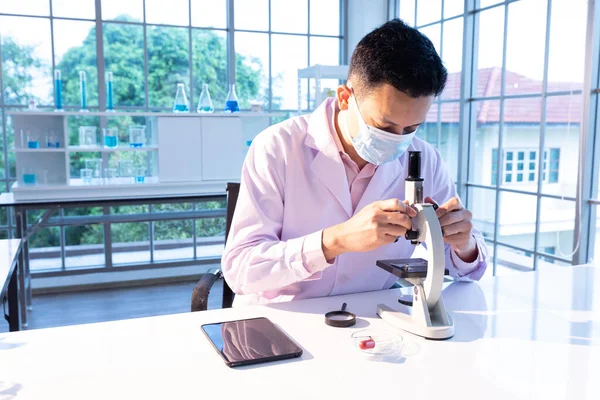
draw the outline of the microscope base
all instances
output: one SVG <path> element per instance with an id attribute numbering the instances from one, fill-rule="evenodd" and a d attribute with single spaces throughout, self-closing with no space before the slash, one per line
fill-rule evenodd
<path id="1" fill-rule="evenodd" d="M 391 325 L 416 335 L 431 339 L 441 340 L 451 338 L 454 334 L 454 325 L 452 319 L 446 311 L 441 295 L 435 306 L 431 309 L 428 308 L 426 299 L 418 292 L 423 293 L 421 285 L 416 285 L 413 297 L 412 315 L 407 313 L 395 310 L 383 304 L 378 304 L 377 313 L 380 317 Z"/>

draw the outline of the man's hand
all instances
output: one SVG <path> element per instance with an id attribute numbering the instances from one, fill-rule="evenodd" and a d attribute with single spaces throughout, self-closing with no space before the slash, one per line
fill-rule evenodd
<path id="1" fill-rule="evenodd" d="M 323 251 L 326 259 L 331 260 L 344 252 L 363 252 L 372 250 L 395 241 L 397 237 L 404 236 L 407 230 L 411 229 L 412 225 L 411 217 L 417 216 L 417 212 L 406 203 L 395 199 L 389 199 L 371 203 L 346 222 L 328 228 L 323 231 L 322 242 Z"/>
<path id="2" fill-rule="evenodd" d="M 472 234 L 472 214 L 469 210 L 465 209 L 460 201 L 457 197 L 453 197 L 445 203 L 439 206 L 436 212 L 441 226 L 445 244 L 450 244 L 452 248 L 460 259 L 466 262 L 472 262 L 476 260 L 478 256 L 478 249 L 476 241 Z M 431 204 L 437 204 L 432 198 L 428 197 L 424 201 Z"/>

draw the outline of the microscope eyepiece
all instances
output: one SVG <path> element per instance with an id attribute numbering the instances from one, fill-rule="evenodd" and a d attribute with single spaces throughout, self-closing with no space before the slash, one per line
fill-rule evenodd
<path id="1" fill-rule="evenodd" d="M 408 174 L 406 180 L 409 181 L 423 181 L 423 178 L 421 176 L 421 151 L 409 151 L 408 168 Z"/>

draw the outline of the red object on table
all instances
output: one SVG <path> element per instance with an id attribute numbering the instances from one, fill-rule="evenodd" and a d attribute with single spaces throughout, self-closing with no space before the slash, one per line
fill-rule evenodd
<path id="1" fill-rule="evenodd" d="M 359 348 L 362 350 L 375 348 L 375 341 L 372 339 L 367 339 L 365 340 L 361 340 L 363 341 L 359 342 Z"/>

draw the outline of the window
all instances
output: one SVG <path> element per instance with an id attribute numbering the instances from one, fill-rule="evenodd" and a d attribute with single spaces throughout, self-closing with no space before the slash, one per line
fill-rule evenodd
<path id="1" fill-rule="evenodd" d="M 79 71 L 85 71 L 87 80 L 87 105 L 91 112 L 104 108 L 99 102 L 101 72 L 113 74 L 114 110 L 167 112 L 172 110 L 177 83 L 183 83 L 192 111 L 197 105 L 203 84 L 207 83 L 216 111 L 223 107 L 229 84 L 235 82 L 241 110 L 249 110 L 252 102 L 262 102 L 266 112 L 277 109 L 288 111 L 297 109 L 297 69 L 320 63 L 334 65 L 341 64 L 344 37 L 340 28 L 346 24 L 341 0 L 300 0 L 292 2 L 284 0 L 128 0 L 0 0 L 0 129 L 0 193 L 9 190 L 16 176 L 13 129 L 9 111 L 26 110 L 31 99 L 44 111 L 54 109 L 53 66 L 62 71 L 64 104 L 67 111 L 80 110 Z M 61 229 L 53 227 L 35 238 L 37 247 L 58 246 L 59 250 L 52 249 L 53 260 L 65 267 L 102 265 L 94 257 L 80 265 L 81 245 L 92 246 L 101 260 L 105 237 L 112 238 L 113 264 L 131 264 L 132 247 L 143 262 L 156 261 L 168 256 L 163 242 L 182 239 L 186 245 L 178 257 L 198 256 L 221 251 L 223 246 L 209 246 L 195 239 L 204 236 L 218 237 L 222 234 L 223 218 L 218 218 L 184 222 L 185 228 L 179 234 L 175 223 L 123 223 L 108 225 L 104 233 L 102 225 Z M 116 168 L 121 158 L 137 160 L 132 154 L 72 153 L 71 175 L 77 178 L 86 158 L 101 158 L 110 168 Z M 0 213 L 0 234 L 11 236 L 15 223 L 12 210 L 2 209 Z M 77 122 L 100 126 L 100 117 L 85 117 L 74 123 L 71 118 L 68 126 L 71 143 L 77 144 Z M 143 120 L 115 122 L 123 133 L 131 122 L 152 124 Z M 147 161 L 152 170 L 158 163 L 154 153 Z M 233 27 L 229 20 L 229 3 L 233 3 Z M 103 51 L 102 59 L 95 53 L 100 39 Z M 47 268 L 48 260 L 44 259 L 40 268 Z M 89 215 L 92 211 L 84 210 L 81 215 Z M 140 208 L 135 213 L 148 212 Z"/>
<path id="2" fill-rule="evenodd" d="M 538 175 L 537 170 L 538 165 L 537 160 L 538 150 L 511 150 L 504 150 L 504 176 L 503 183 L 536 183 Z M 543 171 L 542 180 L 549 183 L 558 183 L 559 166 L 560 158 L 560 148 L 553 148 L 549 150 L 550 154 L 550 166 L 548 169 L 548 150 L 544 151 Z M 498 149 L 492 149 L 492 162 L 491 179 L 492 185 L 496 184 L 497 171 L 498 165 Z"/>

